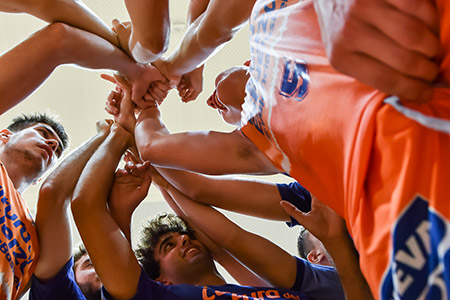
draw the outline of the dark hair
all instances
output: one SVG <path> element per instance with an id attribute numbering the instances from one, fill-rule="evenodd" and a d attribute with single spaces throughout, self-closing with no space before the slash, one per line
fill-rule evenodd
<path id="1" fill-rule="evenodd" d="M 160 268 L 159 263 L 154 258 L 154 248 L 162 236 L 168 233 L 175 233 L 188 234 L 193 237 L 192 232 L 181 218 L 173 214 L 165 213 L 161 213 L 146 223 L 141 231 L 141 238 L 135 251 L 135 253 L 140 263 L 145 271 L 151 279 L 157 279 L 160 275 Z"/>
<path id="2" fill-rule="evenodd" d="M 304 259 L 307 259 L 307 256 L 310 250 L 308 245 L 307 238 L 310 233 L 309 232 L 305 227 L 301 226 L 300 225 L 300 229 L 297 241 L 297 248 L 299 256 Z"/>
<path id="3" fill-rule="evenodd" d="M 88 252 L 86 250 L 84 244 L 80 243 L 76 248 L 74 251 L 73 257 L 74 263 L 74 267 L 76 263 L 83 255 L 84 255 Z"/>
<path id="4" fill-rule="evenodd" d="M 13 132 L 17 132 L 39 123 L 44 123 L 52 127 L 52 128 L 56 133 L 59 137 L 61 139 L 62 143 L 61 147 L 63 151 L 67 148 L 68 144 L 68 136 L 62 124 L 57 121 L 55 117 L 45 113 L 37 113 L 29 115 L 23 114 L 15 117 L 8 126 L 7 129 Z"/>

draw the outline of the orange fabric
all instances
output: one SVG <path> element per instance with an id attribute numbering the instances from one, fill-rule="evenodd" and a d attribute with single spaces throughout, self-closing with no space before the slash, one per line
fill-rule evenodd
<path id="1" fill-rule="evenodd" d="M 17 192 L 8 176 L 7 172 L 3 164 L 0 161 L 0 280 L 0 299 L 5 300 L 18 299 L 30 279 L 36 265 L 35 263 L 38 255 L 38 244 L 37 235 L 32 217 L 26 204 L 19 193 Z"/>
<path id="2" fill-rule="evenodd" d="M 447 250 L 450 245 L 450 191 L 450 135 L 423 126 L 400 113 L 393 107 L 382 102 L 388 96 L 333 70 L 327 60 L 321 43 L 319 28 L 312 1 L 286 0 L 259 0 L 255 5 L 250 22 L 252 56 L 250 69 L 251 77 L 246 87 L 247 95 L 244 106 L 242 132 L 280 168 L 291 175 L 311 192 L 344 217 L 361 257 L 361 268 L 376 298 L 383 299 L 399 298 L 416 299 L 424 293 L 435 299 L 446 299 L 450 283 L 450 255 Z M 450 121 L 450 89 L 436 89 L 435 99 L 427 104 L 406 106 L 426 115 Z M 448 51 L 443 57 L 442 78 L 448 78 L 448 55 Z M 448 39 L 448 22 L 442 22 L 443 46 Z M 449 1 L 439 0 L 441 15 L 445 15 Z M 445 282 L 442 289 L 436 288 L 440 282 Z"/>

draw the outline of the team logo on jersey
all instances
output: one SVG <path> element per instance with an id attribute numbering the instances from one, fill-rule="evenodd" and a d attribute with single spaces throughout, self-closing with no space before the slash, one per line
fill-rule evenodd
<path id="1" fill-rule="evenodd" d="M 306 96 L 308 94 L 310 77 L 307 63 L 303 60 L 299 60 L 289 59 L 285 58 L 284 63 L 284 70 L 279 94 L 285 97 L 289 98 L 293 98 L 298 101 L 302 101 Z"/>
<path id="2" fill-rule="evenodd" d="M 449 299 L 450 277 L 450 223 L 428 206 L 428 201 L 421 196 L 417 196 L 399 218 L 393 229 L 393 247 L 390 264 L 381 285 L 381 294 L 383 300 L 398 299 Z"/>

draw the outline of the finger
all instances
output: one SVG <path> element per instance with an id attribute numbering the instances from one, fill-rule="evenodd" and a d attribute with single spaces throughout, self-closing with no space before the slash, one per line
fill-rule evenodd
<path id="1" fill-rule="evenodd" d="M 100 76 L 101 78 L 111 82 L 115 84 L 117 84 L 117 83 L 114 77 L 108 74 L 102 73 Z"/>
<path id="2" fill-rule="evenodd" d="M 106 108 L 105 106 L 105 111 L 109 114 L 113 116 L 117 115 L 119 112 L 117 108 L 112 107 L 108 107 L 108 102 Z"/>
<path id="3" fill-rule="evenodd" d="M 167 95 L 167 91 L 161 90 L 158 85 L 154 84 L 156 85 L 151 86 L 153 87 L 152 91 L 160 98 L 158 99 L 164 99 Z"/>
<path id="4" fill-rule="evenodd" d="M 131 150 L 128 149 L 125 154 L 125 158 L 129 160 L 127 161 L 131 161 L 135 164 L 141 163 L 142 162 L 140 158 L 134 154 Z"/>
<path id="5" fill-rule="evenodd" d="M 439 30 L 439 18 L 437 10 L 435 3 L 429 0 L 386 0 L 386 2 L 400 10 L 413 16 L 414 16 L 423 22 L 437 34 Z"/>
<path id="6" fill-rule="evenodd" d="M 428 57 L 434 57 L 439 53 L 440 44 L 438 36 L 424 23 L 415 17 L 391 6 L 386 4 L 382 5 L 377 1 L 364 1 L 364 4 L 359 7 L 357 18 L 361 19 L 361 24 L 369 24 L 375 27 L 388 37 L 396 43 L 408 49 L 414 50 Z"/>
<path id="7" fill-rule="evenodd" d="M 132 91 L 132 88 L 130 84 L 124 77 L 119 75 L 120 74 L 114 74 L 114 78 L 116 82 L 116 84 L 120 86 L 123 89 L 128 91 Z"/>
<path id="8" fill-rule="evenodd" d="M 345 58 L 346 66 L 339 66 L 334 67 L 341 72 L 350 75 L 356 78 L 361 82 L 380 90 L 388 94 L 396 95 L 405 100 L 420 102 L 425 102 L 431 100 L 433 90 L 431 85 L 423 81 L 409 77 L 381 63 L 377 60 L 360 54 L 355 54 Z M 346 69 L 347 66 L 359 66 L 351 70 Z"/>
<path id="9" fill-rule="evenodd" d="M 362 24 L 361 27 L 354 29 L 355 33 L 355 38 L 348 41 L 345 47 L 353 52 L 360 52 L 368 56 L 378 60 L 384 64 L 408 76 L 431 83 L 436 77 L 438 75 L 439 69 L 438 65 L 428 57 L 410 49 L 402 47 L 400 44 L 394 43 L 387 37 L 379 31 L 372 27 Z M 359 68 L 359 65 L 352 66 L 346 61 L 339 61 L 340 64 L 346 64 L 351 68 Z M 379 47 L 379 45 L 384 45 L 384 47 Z"/>
<path id="10" fill-rule="evenodd" d="M 155 84 L 153 85 L 156 85 L 160 90 L 165 92 L 167 93 L 171 88 L 168 82 L 157 81 L 153 83 Z"/>

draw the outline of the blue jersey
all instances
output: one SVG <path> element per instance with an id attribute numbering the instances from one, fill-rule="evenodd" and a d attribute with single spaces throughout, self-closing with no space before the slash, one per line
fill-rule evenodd
<path id="1" fill-rule="evenodd" d="M 332 298 L 336 300 L 345 299 L 343 291 L 337 274 L 332 267 L 313 265 L 302 259 L 297 258 L 297 277 L 294 286 L 290 289 L 281 289 L 269 287 L 258 287 L 242 286 L 231 284 L 216 286 L 186 285 L 188 284 L 176 285 L 165 285 L 150 279 L 142 269 L 136 295 L 131 300 L 149 299 L 160 300 L 232 300 L 237 299 L 254 300 L 273 299 L 290 300 L 294 299 L 299 300 L 323 300 Z M 108 300 L 114 298 L 103 288 L 103 297 Z"/>
<path id="2" fill-rule="evenodd" d="M 73 259 L 72 257 L 53 279 L 44 283 L 39 281 L 40 280 L 33 276 L 33 280 L 30 292 L 29 300 L 86 300 L 75 280 L 75 276 L 73 270 Z"/>
<path id="3" fill-rule="evenodd" d="M 296 207 L 303 212 L 309 212 L 311 209 L 311 196 L 308 190 L 307 190 L 301 185 L 297 182 L 292 182 L 288 184 L 277 184 L 278 189 L 282 200 L 288 201 Z M 297 225 L 299 225 L 298 221 L 291 217 L 291 222 L 285 223 L 290 227 Z"/>

